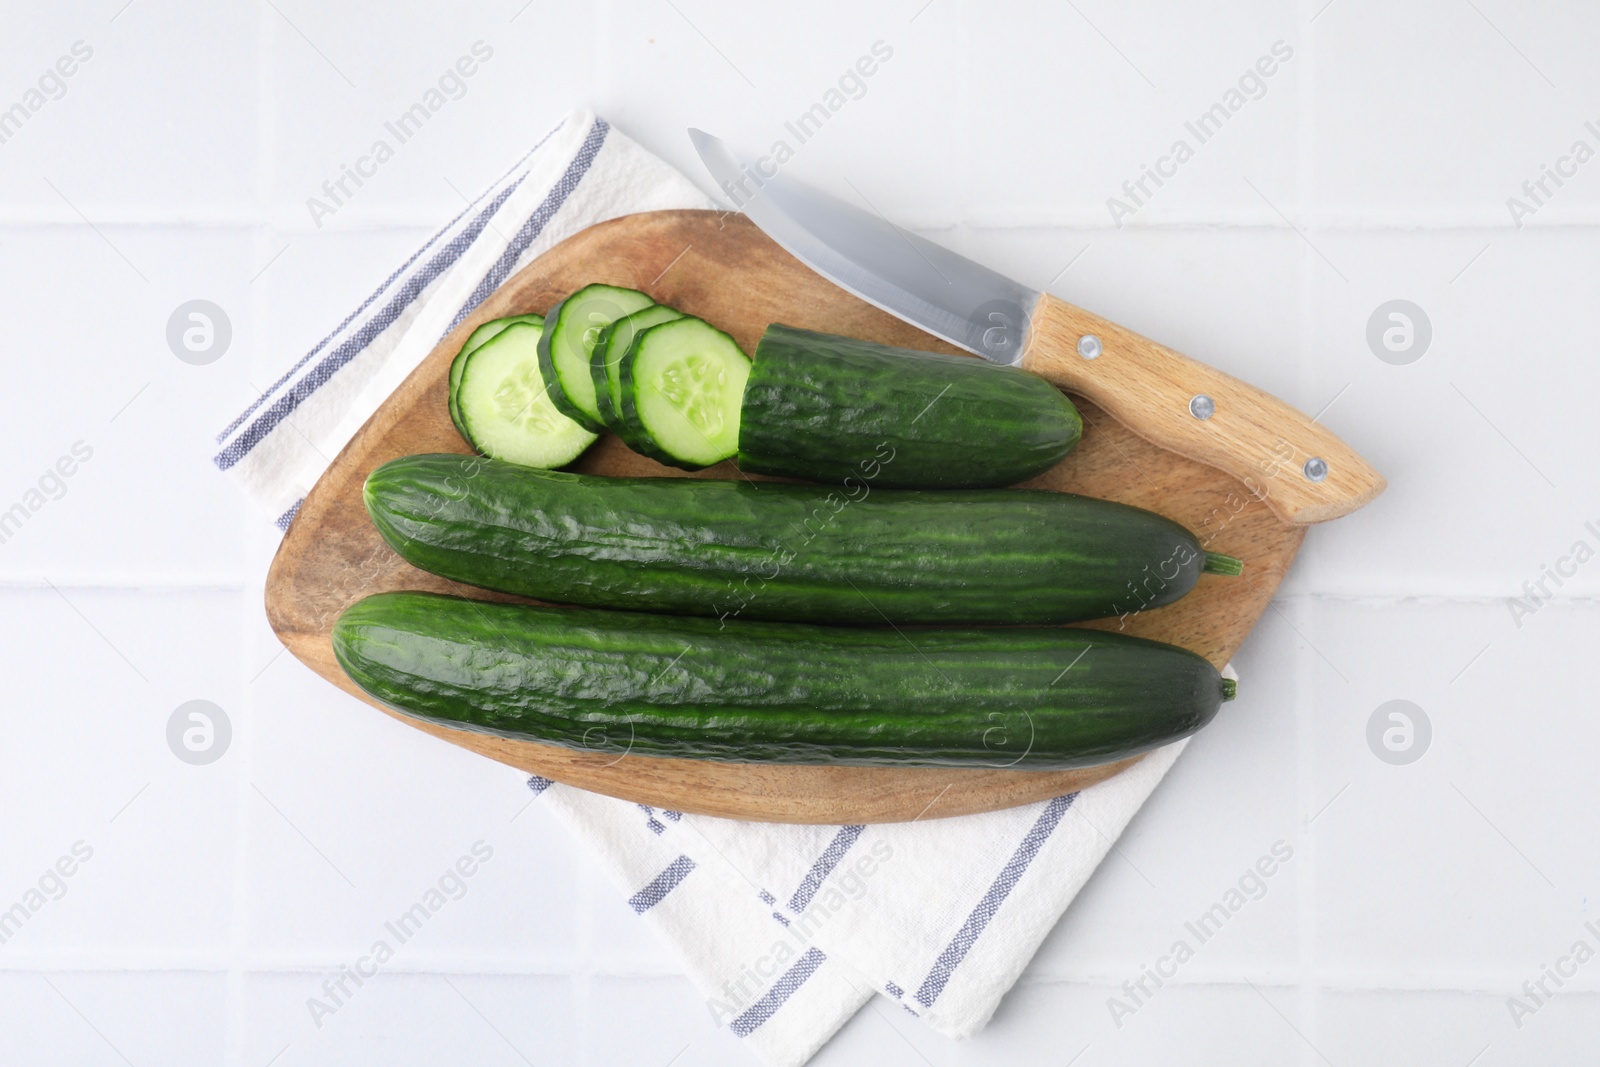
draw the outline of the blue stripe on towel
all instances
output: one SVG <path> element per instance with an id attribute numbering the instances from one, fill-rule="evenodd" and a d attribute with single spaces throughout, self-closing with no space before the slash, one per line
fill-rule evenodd
<path id="1" fill-rule="evenodd" d="M 686 855 L 680 855 L 648 884 L 629 899 L 629 905 L 636 913 L 642 914 L 665 898 L 695 867 L 694 861 Z"/>
<path id="2" fill-rule="evenodd" d="M 772 1016 L 804 983 L 820 966 L 826 958 L 820 950 L 812 946 L 773 985 L 761 998 L 729 1024 L 730 1030 L 740 1037 L 747 1037 Z"/>
<path id="3" fill-rule="evenodd" d="M 953 973 L 1056 827 L 1077 796 L 1075 793 L 1052 799 L 950 943 L 940 955 L 915 995 L 915 1000 L 925 1008 L 932 1006 Z"/>
<path id="4" fill-rule="evenodd" d="M 654 833 L 659 835 L 665 832 L 665 825 L 655 818 L 655 812 L 653 808 L 647 805 L 641 803 L 636 805 L 639 809 L 645 813 L 647 817 L 647 827 Z"/>
<path id="5" fill-rule="evenodd" d="M 827 877 L 857 840 L 864 829 L 863 825 L 842 826 L 833 839 L 809 870 L 791 898 L 788 907 L 792 912 L 803 912 Z"/>
<path id="6" fill-rule="evenodd" d="M 293 505 L 275 520 L 274 525 L 282 531 L 286 532 L 304 501 L 303 497 L 296 501 Z"/>

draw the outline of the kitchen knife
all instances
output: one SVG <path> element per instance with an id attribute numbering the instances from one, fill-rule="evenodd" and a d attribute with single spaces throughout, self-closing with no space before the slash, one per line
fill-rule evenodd
<path id="1" fill-rule="evenodd" d="M 691 128 L 690 138 L 716 183 L 759 228 L 800 261 L 858 297 L 965 350 L 998 363 L 1019 366 L 1090 400 L 1150 442 L 1228 472 L 1286 523 L 1305 524 L 1332 519 L 1358 509 L 1383 491 L 1385 479 L 1333 433 L 1274 396 L 1050 295 L 1030 289 L 889 222 L 875 208 L 861 209 L 802 185 L 768 162 L 750 163 L 713 136 Z"/>

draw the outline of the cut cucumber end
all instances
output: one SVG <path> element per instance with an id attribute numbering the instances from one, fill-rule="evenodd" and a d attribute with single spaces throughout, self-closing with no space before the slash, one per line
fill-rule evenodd
<path id="1" fill-rule="evenodd" d="M 1202 568 L 1202 572 L 1230 576 L 1237 576 L 1242 574 L 1244 563 L 1240 559 L 1222 554 L 1206 551 L 1204 564 Z"/>
<path id="2" fill-rule="evenodd" d="M 1235 699 L 1237 690 L 1237 683 L 1234 679 L 1222 678 L 1221 683 L 1222 700 L 1225 702 Z"/>

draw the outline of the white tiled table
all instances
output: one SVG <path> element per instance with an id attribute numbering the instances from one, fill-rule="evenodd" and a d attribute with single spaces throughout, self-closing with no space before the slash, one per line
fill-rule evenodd
<path id="1" fill-rule="evenodd" d="M 521 790 L 519 774 L 423 736 L 334 691 L 277 648 L 259 606 L 275 534 L 210 466 L 210 437 L 412 248 L 570 107 L 584 103 L 699 179 L 683 128 L 697 124 L 761 150 L 880 40 L 894 55 L 795 157 L 794 174 L 839 190 L 847 180 L 898 220 L 1317 411 L 1390 477 L 1389 493 L 1359 514 L 1310 533 L 1299 563 L 1239 658 L 1241 698 L 1193 744 L 1051 938 L 984 1035 L 955 1045 L 896 1012 L 863 1011 L 816 1063 L 1016 1063 L 1199 1063 L 1574 1063 L 1600 1044 L 1600 962 L 1589 962 L 1519 1027 L 1506 1002 L 1582 938 L 1596 948 L 1600 737 L 1600 563 L 1588 562 L 1519 627 L 1506 602 L 1581 539 L 1600 550 L 1596 419 L 1600 162 L 1587 162 L 1519 229 L 1505 203 L 1600 120 L 1600 9 L 1574 2 L 1232 2 L 1182 14 L 1159 2 L 812 4 L 788 13 L 710 0 L 342 5 L 144 0 L 38 5 L 10 1 L 0 42 L 0 109 L 82 40 L 93 54 L 0 148 L 0 300 L 6 331 L 0 511 L 19 501 L 79 441 L 93 452 L 0 546 L 0 658 L 7 683 L 0 765 L 0 910 L 20 901 L 75 844 L 91 854 L 0 948 L 0 1062 L 22 1064 L 665 1063 L 752 1063 L 580 849 Z M 306 1001 L 477 840 L 494 849 L 466 891 L 319 1028 Z M 318 228 L 305 205 L 478 40 L 494 52 L 449 105 Z M 1280 39 L 1294 56 L 1119 229 L 1106 206 Z M 1279 840 L 1294 858 L 1119 1027 L 1108 1005 Z M 180 363 L 163 340 L 171 310 L 194 297 L 216 301 L 232 319 L 232 347 L 209 367 Z M 1367 718 L 1394 697 L 1417 702 L 1433 722 L 1432 747 L 1419 763 L 1390 767 L 1367 749 Z M 226 709 L 234 739 L 218 763 L 189 767 L 166 747 L 168 715 L 196 697 Z M 1392 367 L 1367 349 L 1367 317 L 1393 297 L 1425 308 L 1434 339 L 1420 362 Z"/>

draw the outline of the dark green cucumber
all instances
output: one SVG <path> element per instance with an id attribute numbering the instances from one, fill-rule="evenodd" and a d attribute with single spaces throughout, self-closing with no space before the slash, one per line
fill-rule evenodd
<path id="1" fill-rule="evenodd" d="M 715 620 L 480 602 L 414 591 L 373 595 L 348 608 L 333 625 L 332 644 L 338 660 L 354 682 L 380 703 L 410 716 L 466 730 L 607 753 L 743 762 L 1000 767 L 1039 770 L 1079 767 L 1121 759 L 1192 734 L 1211 720 L 1234 689 L 1205 659 L 1179 648 L 1121 635 L 1067 628 L 911 631 L 744 622 L 721 628 Z"/>
<path id="2" fill-rule="evenodd" d="M 447 405 L 452 422 L 463 437 L 467 436 L 465 424 L 458 407 L 458 391 L 463 370 L 470 354 L 511 325 L 518 323 L 527 323 L 542 326 L 544 319 L 535 313 L 492 320 L 482 324 L 473 331 L 452 361 L 449 372 Z"/>
<path id="3" fill-rule="evenodd" d="M 610 477 L 537 471 L 475 457 L 442 454 L 402 457 L 374 469 L 364 485 L 367 510 L 384 539 L 413 565 L 457 581 L 554 602 L 709 616 L 853 623 L 1051 623 L 1133 613 L 1172 602 L 1193 588 L 1202 570 L 1235 571 L 1239 561 L 1205 552 L 1187 529 L 1156 514 L 1116 503 L 1040 490 L 876 490 L 866 475 L 850 489 L 739 480 Z"/>
<path id="4" fill-rule="evenodd" d="M 1041 473 L 1062 459 L 1079 441 L 1083 423 L 1074 405 L 1054 385 L 1028 372 L 974 358 L 913 351 L 772 324 L 758 344 L 742 402 L 738 463 L 742 470 L 836 484 L 861 475 L 869 463 L 883 466 L 873 483 L 884 488 L 984 488 L 1011 485 Z"/>

